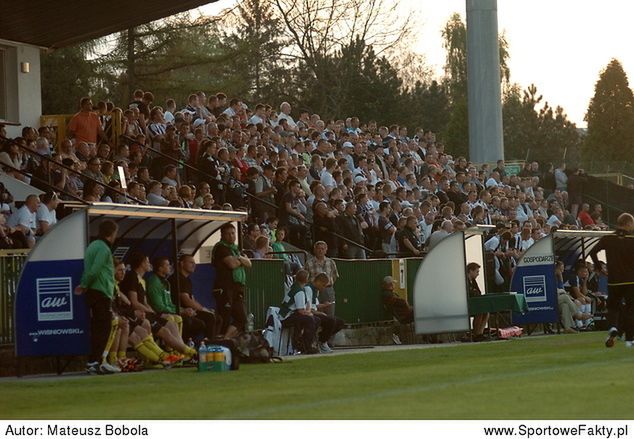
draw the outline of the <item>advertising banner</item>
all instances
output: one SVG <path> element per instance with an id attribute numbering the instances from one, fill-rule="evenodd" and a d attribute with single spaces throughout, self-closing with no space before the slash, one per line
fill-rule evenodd
<path id="1" fill-rule="evenodd" d="M 17 356 L 77 356 L 89 353 L 89 313 L 83 296 L 72 293 L 79 284 L 83 270 L 83 257 L 86 244 L 85 233 L 85 215 L 81 212 L 76 212 L 58 222 L 53 231 L 42 237 L 29 255 L 21 275 L 15 299 L 15 348 Z M 77 238 L 68 239 L 69 235 Z"/>
<path id="2" fill-rule="evenodd" d="M 525 314 L 513 313 L 512 322 L 516 324 L 554 323 L 558 321 L 557 292 L 554 265 L 555 260 L 552 237 L 548 236 L 543 238 L 530 247 L 520 259 L 513 275 L 511 283 L 511 290 L 525 296 L 529 311 Z"/>
<path id="3" fill-rule="evenodd" d="M 89 319 L 84 297 L 73 294 L 74 288 L 79 284 L 83 268 L 83 260 L 68 260 L 64 261 L 50 261 L 32 262 L 25 267 L 20 283 L 15 309 L 16 315 L 16 356 L 73 356 L 89 354 Z"/>

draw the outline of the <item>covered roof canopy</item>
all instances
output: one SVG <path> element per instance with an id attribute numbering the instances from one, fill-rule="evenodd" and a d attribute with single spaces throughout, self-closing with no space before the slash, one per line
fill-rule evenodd
<path id="1" fill-rule="evenodd" d="M 107 35 L 195 8 L 219 0 L 147 0 L 140 2 L 132 2 L 124 0 L 112 0 L 108 2 L 95 4 L 81 0 L 67 0 L 60 2 L 45 0 L 31 0 L 19 2 L 0 0 L 0 39 L 24 43 L 47 48 L 60 48 Z"/>
<path id="2" fill-rule="evenodd" d="M 130 249 L 138 248 L 151 257 L 161 255 L 171 252 L 176 248 L 194 254 L 225 223 L 244 222 L 247 216 L 246 212 L 228 211 L 211 211 L 153 206 L 144 206 L 104 203 L 94 203 L 88 206 L 79 206 L 77 211 L 61 220 L 55 227 L 40 240 L 29 255 L 29 261 L 41 261 L 83 259 L 85 249 L 90 239 L 96 237 L 99 224 L 104 218 L 115 221 L 119 227 L 114 250 L 114 255 L 124 259 Z"/>

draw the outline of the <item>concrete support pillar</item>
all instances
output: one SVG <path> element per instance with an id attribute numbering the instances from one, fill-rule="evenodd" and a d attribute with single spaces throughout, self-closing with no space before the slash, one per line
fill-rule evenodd
<path id="1" fill-rule="evenodd" d="M 477 162 L 493 162 L 504 157 L 502 121 L 501 88 L 498 36 L 497 9 L 497 0 L 466 0 L 467 22 L 467 53 L 469 146 L 470 160 Z"/>

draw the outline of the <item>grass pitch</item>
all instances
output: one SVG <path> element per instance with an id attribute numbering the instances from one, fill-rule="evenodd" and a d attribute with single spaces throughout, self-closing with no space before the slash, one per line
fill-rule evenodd
<path id="1" fill-rule="evenodd" d="M 496 343 L 467 344 L 416 349 L 324 356 L 287 361 L 281 364 L 243 365 L 240 371 L 228 373 L 197 373 L 192 368 L 94 377 L 35 378 L 0 380 L 0 418 L 9 419 L 398 419 L 632 419 L 631 396 L 634 392 L 634 350 L 625 348 L 621 342 L 613 350 L 603 347 L 604 333 L 526 338 Z"/>

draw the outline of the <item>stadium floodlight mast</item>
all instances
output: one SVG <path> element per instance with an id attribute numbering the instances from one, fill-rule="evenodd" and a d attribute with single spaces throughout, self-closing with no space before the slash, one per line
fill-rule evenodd
<path id="1" fill-rule="evenodd" d="M 492 162 L 504 158 L 501 95 L 501 83 L 498 36 L 497 7 L 497 0 L 466 0 L 467 30 L 467 77 L 468 99 L 469 147 L 470 160 L 477 163 Z"/>

